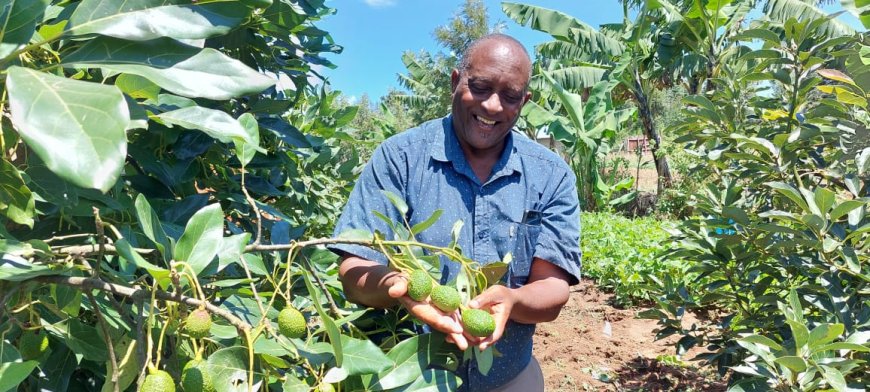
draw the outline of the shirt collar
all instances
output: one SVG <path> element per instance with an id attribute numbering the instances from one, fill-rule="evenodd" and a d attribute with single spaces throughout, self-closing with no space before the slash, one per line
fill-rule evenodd
<path id="1" fill-rule="evenodd" d="M 460 145 L 452 126 L 452 115 L 448 115 L 442 119 L 442 124 L 443 134 L 435 136 L 430 153 L 431 157 L 437 161 L 454 163 L 454 165 L 468 166 Z M 489 181 L 505 176 L 513 174 L 514 172 L 521 173 L 520 161 L 516 153 L 515 140 L 516 136 L 513 130 L 506 137 L 506 142 L 504 151 L 498 161 L 493 168 L 493 172 L 490 177 Z"/>

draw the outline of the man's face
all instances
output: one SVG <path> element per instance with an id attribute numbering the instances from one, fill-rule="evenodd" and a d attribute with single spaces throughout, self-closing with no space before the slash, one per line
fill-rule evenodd
<path id="1" fill-rule="evenodd" d="M 466 154 L 500 154 L 503 147 L 504 139 L 518 119 L 521 109 L 530 96 L 526 88 L 528 81 L 530 66 L 528 59 L 521 49 L 509 42 L 497 40 L 483 42 L 469 54 L 468 68 L 461 72 L 454 70 L 452 76 L 453 98 L 452 106 L 454 130 Z"/>

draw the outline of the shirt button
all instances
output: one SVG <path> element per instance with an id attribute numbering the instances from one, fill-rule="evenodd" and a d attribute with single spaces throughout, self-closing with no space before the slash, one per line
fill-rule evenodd
<path id="1" fill-rule="evenodd" d="M 487 231 L 483 230 L 478 232 L 478 238 L 481 239 L 485 238 L 488 233 Z"/>

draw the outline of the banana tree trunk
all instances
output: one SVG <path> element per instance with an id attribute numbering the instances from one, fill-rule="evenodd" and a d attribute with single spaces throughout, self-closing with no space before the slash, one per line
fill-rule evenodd
<path id="1" fill-rule="evenodd" d="M 638 108 L 638 113 L 641 120 L 645 137 L 653 142 L 651 148 L 652 153 L 657 172 L 657 194 L 661 194 L 662 189 L 671 187 L 673 182 L 668 163 L 664 154 L 660 154 L 659 151 L 661 144 L 661 138 L 656 129 L 653 120 L 648 98 L 642 89 L 638 80 L 635 80 L 635 87 L 632 92 Z"/>

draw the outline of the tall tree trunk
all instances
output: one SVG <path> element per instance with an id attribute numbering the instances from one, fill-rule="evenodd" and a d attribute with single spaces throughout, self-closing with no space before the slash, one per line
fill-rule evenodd
<path id="1" fill-rule="evenodd" d="M 657 194 L 661 194 L 663 189 L 671 187 L 673 182 L 668 163 L 664 155 L 659 153 L 661 142 L 661 138 L 655 128 L 649 104 L 649 101 L 640 84 L 640 80 L 636 77 L 635 82 L 635 87 L 632 92 L 636 103 L 638 107 L 639 115 L 642 122 L 644 136 L 652 142 L 651 150 L 658 175 L 657 182 Z"/>

